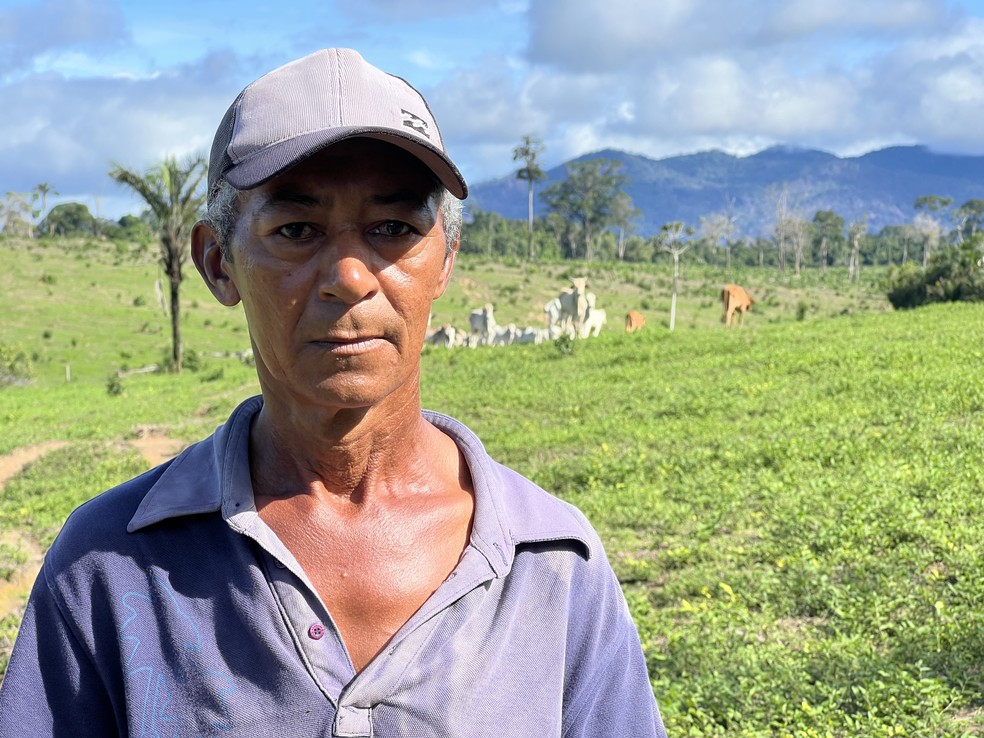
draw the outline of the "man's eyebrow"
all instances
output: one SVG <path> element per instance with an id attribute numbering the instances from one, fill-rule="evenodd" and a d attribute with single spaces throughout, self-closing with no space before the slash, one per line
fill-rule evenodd
<path id="1" fill-rule="evenodd" d="M 399 204 L 403 203 L 418 207 L 426 207 L 431 199 L 429 196 L 423 196 L 418 192 L 411 189 L 402 189 L 391 193 L 386 193 L 375 195 L 370 198 L 371 203 L 380 205 Z"/>
<path id="2" fill-rule="evenodd" d="M 304 207 L 316 207 L 322 204 L 322 200 L 317 197 L 295 189 L 285 188 L 273 191 L 255 213 L 256 217 L 263 217 L 275 211 L 280 207 L 286 205 L 298 205 Z M 429 195 L 423 195 L 418 191 L 411 188 L 404 188 L 390 192 L 384 192 L 370 196 L 367 201 L 373 205 L 383 205 L 404 204 L 418 210 L 429 210 L 433 197 Z"/>
<path id="3" fill-rule="evenodd" d="M 274 210 L 283 205 L 299 205 L 307 207 L 312 207 L 319 204 L 319 199 L 310 195 L 294 190 L 284 189 L 274 191 L 258 209 L 255 215 L 262 216 Z"/>

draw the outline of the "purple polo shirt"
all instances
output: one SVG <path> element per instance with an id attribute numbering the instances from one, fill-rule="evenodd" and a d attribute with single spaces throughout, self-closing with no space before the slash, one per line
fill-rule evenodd
<path id="1" fill-rule="evenodd" d="M 484 737 L 614 736 L 639 738 L 664 735 L 636 630 L 598 537 L 581 513 L 490 458 L 473 432 L 449 417 L 427 412 L 426 419 L 455 440 L 468 464 L 476 491 L 472 535 L 457 567 L 372 662 L 357 675 L 331 618 L 299 564 L 255 511 L 247 456 L 250 421 L 263 403 L 257 396 L 241 404 L 213 436 L 187 449 L 177 458 L 82 505 L 70 517 L 47 556 L 30 600 L 0 693 L 0 738 L 55 736 L 224 736 L 293 738 Z"/>

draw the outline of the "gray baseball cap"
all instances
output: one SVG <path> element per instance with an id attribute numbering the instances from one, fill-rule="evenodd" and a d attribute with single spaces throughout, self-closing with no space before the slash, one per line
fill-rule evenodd
<path id="1" fill-rule="evenodd" d="M 401 147 L 421 161 L 456 198 L 467 198 L 466 182 L 445 150 L 438 126 L 423 96 L 403 79 L 386 73 L 367 63 L 357 52 L 349 49 L 324 49 L 287 64 L 257 79 L 242 91 L 225 114 L 216 132 L 211 151 L 208 176 L 210 201 L 221 178 L 225 178 L 235 189 L 250 189 L 263 184 L 318 151 L 343 140 L 358 137 L 379 139 Z"/>

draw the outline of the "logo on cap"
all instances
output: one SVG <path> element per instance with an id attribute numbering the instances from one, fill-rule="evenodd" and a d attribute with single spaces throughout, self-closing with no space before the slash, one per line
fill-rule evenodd
<path id="1" fill-rule="evenodd" d="M 428 126 L 427 122 L 421 118 L 406 110 L 401 109 L 402 117 L 402 125 L 413 130 L 429 139 L 430 136 L 427 130 Z"/>

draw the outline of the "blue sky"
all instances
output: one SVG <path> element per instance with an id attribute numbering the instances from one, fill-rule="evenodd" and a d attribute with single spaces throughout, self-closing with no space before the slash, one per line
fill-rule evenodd
<path id="1" fill-rule="evenodd" d="M 540 161 L 546 168 L 607 147 L 658 158 L 714 148 L 743 156 L 775 144 L 815 147 L 848 157 L 893 144 L 925 144 L 938 151 L 984 154 L 984 0 L 434 0 L 258 1 L 0 0 L 0 191 L 26 192 L 42 181 L 61 193 L 48 204 L 75 199 L 107 218 L 138 211 L 140 206 L 106 176 L 113 161 L 141 170 L 167 154 L 182 155 L 208 150 L 216 124 L 240 89 L 262 73 L 319 48 L 347 45 L 381 68 L 410 80 L 429 99 L 453 157 L 471 184 L 513 174 L 512 151 L 526 133 L 539 136 L 546 146 Z"/>

